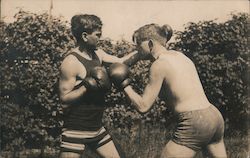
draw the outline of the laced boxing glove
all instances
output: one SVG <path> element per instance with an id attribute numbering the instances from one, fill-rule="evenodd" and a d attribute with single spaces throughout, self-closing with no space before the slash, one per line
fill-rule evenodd
<path id="1" fill-rule="evenodd" d="M 95 69 L 94 67 L 90 73 L 90 76 L 95 79 L 96 82 L 99 90 L 105 92 L 109 91 L 111 89 L 111 85 L 109 77 L 107 72 L 105 68 L 103 67 L 95 67 Z"/>
<path id="2" fill-rule="evenodd" d="M 104 93 L 111 89 L 111 85 L 108 74 L 105 68 L 101 67 L 95 67 L 90 71 L 90 75 L 84 79 L 82 81 L 77 87 L 78 89 L 81 86 L 85 86 L 88 91 L 95 92 L 99 91 L 100 92 L 104 92 Z"/>
<path id="3" fill-rule="evenodd" d="M 85 86 L 88 92 L 89 91 L 94 92 L 99 90 L 99 87 L 97 82 L 94 78 L 90 77 L 86 77 L 82 82 L 81 84 Z"/>
<path id="4" fill-rule="evenodd" d="M 115 86 L 116 86 L 121 89 L 123 89 L 129 85 L 130 84 L 129 73 L 129 69 L 127 65 L 119 63 L 115 63 L 111 65 L 110 66 L 109 71 L 109 75 L 111 79 Z"/>

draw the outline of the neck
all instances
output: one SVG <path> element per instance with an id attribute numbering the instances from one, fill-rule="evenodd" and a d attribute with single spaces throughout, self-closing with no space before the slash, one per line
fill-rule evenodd
<path id="1" fill-rule="evenodd" d="M 157 60 L 161 54 L 162 55 L 166 50 L 166 48 L 161 45 L 159 45 L 159 44 L 155 46 L 152 50 L 152 55 L 155 61 L 156 60 Z"/>
<path id="2" fill-rule="evenodd" d="M 89 56 L 92 57 L 93 52 L 95 49 L 91 47 L 84 43 L 79 43 L 78 46 L 79 46 L 79 50 L 81 53 L 85 53 Z"/>

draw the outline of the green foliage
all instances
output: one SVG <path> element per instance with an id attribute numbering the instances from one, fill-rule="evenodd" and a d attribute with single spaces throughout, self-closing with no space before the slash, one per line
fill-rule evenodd
<path id="1" fill-rule="evenodd" d="M 247 106 L 248 98 L 247 94 L 248 82 L 247 77 L 249 65 L 248 56 L 250 51 L 247 39 L 249 26 L 248 28 L 249 15 L 245 14 L 238 14 L 236 15 L 232 15 L 232 19 L 222 23 L 218 24 L 213 21 L 204 21 L 196 23 L 189 23 L 186 27 L 184 32 L 178 32 L 176 38 L 177 42 L 171 46 L 175 49 L 179 49 L 194 61 L 198 71 L 206 93 L 210 101 L 221 110 L 230 128 L 246 129 L 247 115 L 249 115 L 249 110 L 247 113 Z"/>
<path id="2" fill-rule="evenodd" d="M 60 117 L 61 109 L 58 97 L 57 88 L 58 77 L 59 73 L 58 70 L 62 56 L 71 48 L 75 45 L 66 23 L 60 20 L 60 18 L 50 18 L 47 13 L 42 14 L 40 15 L 21 11 L 15 15 L 16 21 L 9 24 L 4 24 L 4 34 L 1 34 L 1 63 L 0 67 L 2 84 L 1 85 L 1 121 L 1 129 L 3 129 L 1 144 L 2 147 L 8 147 L 10 150 L 16 143 L 19 147 L 31 145 L 34 147 L 41 147 L 45 144 L 53 143 L 53 137 L 58 136 L 58 132 L 60 125 Z"/>

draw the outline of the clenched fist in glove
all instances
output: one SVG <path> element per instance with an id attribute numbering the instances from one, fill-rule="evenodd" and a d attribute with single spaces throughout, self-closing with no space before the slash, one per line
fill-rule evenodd
<path id="1" fill-rule="evenodd" d="M 130 84 L 129 73 L 130 73 L 129 70 L 128 66 L 124 64 L 119 63 L 115 63 L 111 65 L 110 66 L 109 71 L 109 75 L 111 79 L 115 86 L 116 86 L 121 89 L 123 89 L 129 85 Z"/>

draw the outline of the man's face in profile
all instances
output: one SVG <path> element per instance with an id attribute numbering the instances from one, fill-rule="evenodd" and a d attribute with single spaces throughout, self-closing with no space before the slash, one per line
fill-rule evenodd
<path id="1" fill-rule="evenodd" d="M 102 31 L 99 29 L 97 30 L 96 30 L 91 33 L 87 33 L 86 37 L 87 41 L 87 44 L 92 48 L 96 48 L 97 44 L 98 43 L 101 36 L 102 35 Z"/>

